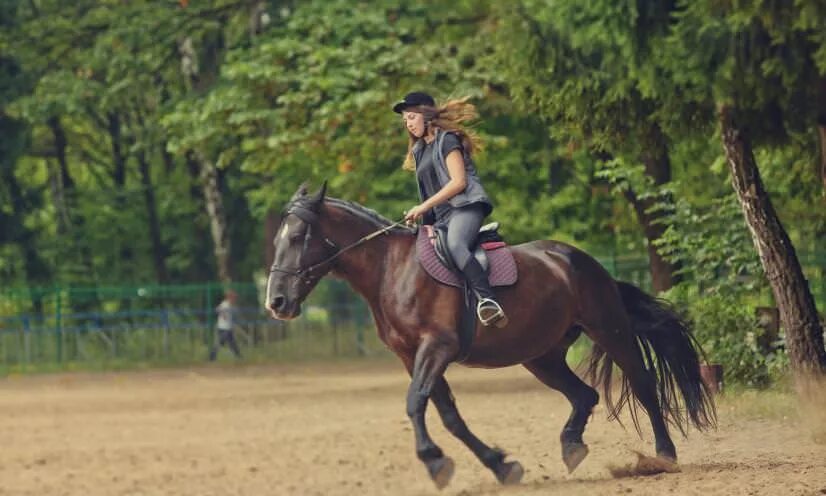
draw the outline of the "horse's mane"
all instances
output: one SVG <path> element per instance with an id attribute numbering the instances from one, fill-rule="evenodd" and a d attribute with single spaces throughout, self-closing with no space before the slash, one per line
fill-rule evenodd
<path id="1" fill-rule="evenodd" d="M 355 202 L 340 199 L 331 197 L 324 197 L 324 203 L 347 212 L 358 218 L 367 222 L 378 228 L 386 227 L 394 223 L 394 222 L 386 218 L 375 211 Z M 292 201 L 284 210 L 288 211 L 291 205 L 299 205 L 308 208 L 313 208 L 315 201 L 312 197 L 301 197 Z M 402 225 L 391 228 L 390 232 L 411 233 L 410 229 Z"/>
<path id="2" fill-rule="evenodd" d="M 375 211 L 355 202 L 329 197 L 325 197 L 324 202 L 346 211 L 361 219 L 365 220 L 374 224 L 378 227 L 385 227 L 395 223 Z M 390 231 L 406 232 L 409 233 L 410 229 L 403 226 L 397 226 Z"/>

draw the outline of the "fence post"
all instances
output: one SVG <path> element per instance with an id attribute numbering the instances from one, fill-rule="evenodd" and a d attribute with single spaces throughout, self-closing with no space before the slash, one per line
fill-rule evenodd
<path id="1" fill-rule="evenodd" d="M 335 317 L 335 313 L 338 309 L 339 303 L 334 303 L 331 305 L 334 310 L 333 317 L 331 320 L 331 325 L 333 333 L 333 354 L 335 357 L 339 357 L 339 339 L 338 326 L 339 320 Z"/>
<path id="2" fill-rule="evenodd" d="M 23 321 L 23 335 L 24 357 L 24 370 L 31 360 L 31 345 L 30 341 L 31 327 L 28 316 L 24 316 Z"/>
<path id="3" fill-rule="evenodd" d="M 170 326 L 169 321 L 168 310 L 165 305 L 162 310 L 163 330 L 163 350 L 164 358 L 168 360 L 169 358 L 169 342 Z"/>
<path id="4" fill-rule="evenodd" d="M 365 327 L 362 323 L 362 319 L 359 319 L 360 322 L 357 325 L 356 339 L 357 343 L 357 352 L 358 356 L 362 356 L 366 355 L 366 351 L 364 341 L 364 327 Z"/>
<path id="5" fill-rule="evenodd" d="M 58 363 L 62 363 L 62 299 L 60 286 L 57 287 L 56 312 L 55 332 L 56 348 L 56 358 Z"/>
<path id="6" fill-rule="evenodd" d="M 206 320 L 207 327 L 205 335 L 206 335 L 206 344 L 208 347 L 211 346 L 214 341 L 215 337 L 213 334 L 213 307 L 212 284 L 207 282 L 206 309 Z"/>

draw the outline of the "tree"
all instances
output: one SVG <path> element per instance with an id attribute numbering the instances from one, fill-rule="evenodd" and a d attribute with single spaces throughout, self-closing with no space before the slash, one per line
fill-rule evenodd
<path id="1" fill-rule="evenodd" d="M 135 280 L 154 273 L 156 281 L 167 282 L 189 272 L 209 281 L 209 257 L 198 256 L 201 244 L 184 234 L 201 229 L 201 215 L 187 193 L 191 179 L 185 161 L 166 152 L 166 140 L 159 122 L 175 101 L 186 95 L 179 73 L 176 41 L 179 26 L 192 22 L 177 7 L 158 9 L 154 2 L 132 2 L 120 5 L 87 2 L 68 4 L 43 1 L 17 5 L 9 29 L 3 32 L 0 42 L 19 55 L 32 83 L 31 89 L 9 105 L 12 113 L 31 127 L 32 137 L 26 161 L 32 180 L 48 184 L 59 234 L 73 237 L 69 243 L 47 243 L 47 258 L 60 261 L 56 280 L 66 279 L 74 283 L 95 281 L 102 275 L 111 281 Z M 44 164 L 49 177 L 33 172 Z M 36 218 L 49 225 L 47 210 Z M 173 268 L 169 264 L 171 254 L 175 261 Z"/>
<path id="2" fill-rule="evenodd" d="M 787 145 L 796 136 L 804 136 L 815 147 L 818 115 L 815 105 L 809 105 L 826 70 L 824 37 L 806 18 L 818 9 L 818 2 L 800 2 L 794 6 L 760 1 L 729 5 L 702 1 L 683 5 L 672 30 L 663 41 L 669 52 L 653 61 L 657 74 L 668 74 L 667 78 L 659 81 L 660 88 L 669 88 L 668 96 L 663 92 L 658 96 L 679 115 L 684 115 L 687 108 L 717 108 L 723 147 L 731 173 L 731 179 L 780 312 L 781 321 L 786 333 L 786 344 L 793 367 L 799 372 L 826 372 L 826 352 L 823 341 L 823 333 L 808 283 L 803 274 L 795 250 L 764 186 L 753 148 L 755 142 L 775 148 Z"/>
<path id="3" fill-rule="evenodd" d="M 48 280 L 50 274 L 47 266 L 39 252 L 37 244 L 37 232 L 27 225 L 27 214 L 40 206 L 40 195 L 35 191 L 30 190 L 18 180 L 16 162 L 25 151 L 30 130 L 24 123 L 5 114 L 5 105 L 21 92 L 25 86 L 25 77 L 16 61 L 0 53 L 0 196 L 3 206 L 7 205 L 10 209 L 0 208 L 0 244 L 13 243 L 18 246 L 22 256 L 26 283 L 33 285 L 42 284 Z M 42 301 L 38 294 L 32 294 L 32 305 L 35 313 L 40 314 L 42 310 Z"/>
<path id="4" fill-rule="evenodd" d="M 497 34 L 499 38 L 494 59 L 504 72 L 506 85 L 525 109 L 536 109 L 550 127 L 554 137 L 563 142 L 583 143 L 595 158 L 610 162 L 616 159 L 630 166 L 641 163 L 647 177 L 657 187 L 667 185 L 672 179 L 669 137 L 663 132 L 655 118 L 659 103 L 644 94 L 639 87 L 639 76 L 630 60 L 649 52 L 648 39 L 657 31 L 668 14 L 667 8 L 647 12 L 634 2 L 591 2 L 584 5 L 571 2 L 545 2 L 527 0 L 514 4 L 503 4 L 499 13 L 505 21 Z M 662 213 L 652 209 L 655 200 L 633 184 L 625 183 L 623 194 L 633 208 L 646 240 L 654 289 L 658 291 L 670 288 L 675 283 L 675 268 L 657 252 L 656 243 L 666 228 L 660 221 Z"/>

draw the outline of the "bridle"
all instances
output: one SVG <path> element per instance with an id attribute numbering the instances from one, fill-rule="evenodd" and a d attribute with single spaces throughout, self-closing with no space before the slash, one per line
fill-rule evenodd
<path id="1" fill-rule="evenodd" d="M 330 263 L 344 253 L 404 223 L 404 220 L 398 221 L 363 237 L 343 248 L 339 248 L 337 244 L 328 238 L 324 236 L 324 242 L 336 251 L 323 260 L 310 266 L 302 268 L 302 261 L 307 251 L 312 232 L 313 225 L 317 222 L 319 215 L 317 212 L 301 204 L 293 204 L 286 211 L 284 219 L 291 214 L 296 216 L 307 224 L 307 230 L 304 237 L 302 251 L 299 257 L 299 268 L 295 270 L 279 267 L 274 262 L 269 273 L 279 272 L 295 278 L 299 281 L 309 284 L 313 283 L 312 273 L 320 267 Z"/>

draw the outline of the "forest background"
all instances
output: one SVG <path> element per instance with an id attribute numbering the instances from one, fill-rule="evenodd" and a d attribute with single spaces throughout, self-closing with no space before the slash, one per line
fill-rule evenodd
<path id="1" fill-rule="evenodd" d="M 413 177 L 400 169 L 406 148 L 406 133 L 390 106 L 408 91 L 427 90 L 439 100 L 468 96 L 482 115 L 475 127 L 488 145 L 476 164 L 496 206 L 494 216 L 510 244 L 546 237 L 569 242 L 603 259 L 645 259 L 649 289 L 671 299 L 689 317 L 712 360 L 726 364 L 728 377 L 750 384 L 764 384 L 789 370 L 820 373 L 826 369 L 821 312 L 826 308 L 826 21 L 826 6 L 817 0 L 573 1 L 552 0 L 368 1 L 113 1 L 0 0 L 0 288 L 0 314 L 7 316 L 50 312 L 43 288 L 157 284 L 252 283 L 264 276 L 280 210 L 303 180 L 316 185 L 328 179 L 330 195 L 361 203 L 394 220 L 417 201 Z M 777 308 L 779 334 L 756 318 L 757 307 Z M 78 311 L 100 302 L 82 297 L 64 304 Z M 331 290 L 329 299 L 351 298 Z"/>

